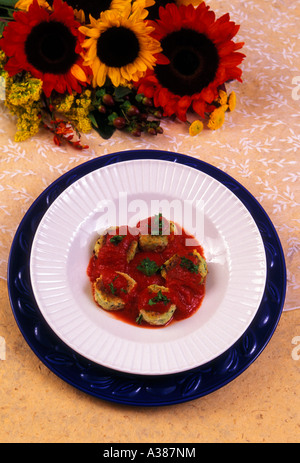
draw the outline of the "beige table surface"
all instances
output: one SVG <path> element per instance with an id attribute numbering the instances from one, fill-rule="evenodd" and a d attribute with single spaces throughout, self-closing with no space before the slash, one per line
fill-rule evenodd
<path id="1" fill-rule="evenodd" d="M 248 56 L 242 65 L 244 82 L 231 84 L 229 89 L 237 91 L 238 103 L 235 111 L 229 114 L 224 126 L 216 132 L 205 130 L 197 137 L 189 137 L 183 123 L 163 122 L 164 134 L 157 137 L 132 138 L 118 132 L 109 140 L 103 140 L 94 132 L 84 137 L 90 148 L 82 152 L 55 146 L 48 132 L 41 132 L 29 141 L 18 144 L 14 142 L 15 122 L 0 102 L 0 442 L 89 442 L 120 443 L 133 442 L 166 443 L 237 442 L 299 442 L 300 428 L 299 374 L 300 360 L 300 216 L 299 212 L 300 198 L 300 48 L 299 44 L 300 6 L 296 0 L 214 1 L 209 2 L 218 15 L 230 12 L 232 19 L 242 25 L 237 38 L 245 41 L 244 53 Z M 10 306 L 7 288 L 7 269 L 9 252 L 15 232 L 22 218 L 35 199 L 50 184 L 64 173 L 86 161 L 105 154 L 128 149 L 163 149 L 186 154 L 208 162 L 230 174 L 250 191 L 260 202 L 272 220 L 280 237 L 285 254 L 287 269 L 287 293 L 283 313 L 273 337 L 257 360 L 242 374 L 224 387 L 206 396 L 190 402 L 164 407 L 135 407 L 118 405 L 95 398 L 79 391 L 56 376 L 37 358 L 25 341 L 16 324 Z"/>

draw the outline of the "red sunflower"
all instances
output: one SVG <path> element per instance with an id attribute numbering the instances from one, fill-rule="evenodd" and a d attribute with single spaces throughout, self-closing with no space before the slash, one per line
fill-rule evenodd
<path id="1" fill-rule="evenodd" d="M 237 67 L 246 55 L 236 51 L 242 47 L 244 43 L 236 43 L 231 40 L 238 32 L 239 26 L 231 21 L 228 13 L 217 19 L 213 11 L 203 2 L 196 9 L 191 5 L 178 7 L 174 4 L 169 4 L 159 10 L 160 18 L 156 21 L 149 21 L 154 28 L 153 37 L 161 42 L 162 52 L 169 60 L 169 64 L 157 64 L 153 71 L 148 71 L 145 77 L 138 82 L 138 92 L 154 99 L 155 106 L 162 107 L 166 116 L 176 115 L 180 120 L 185 121 L 187 109 L 191 108 L 203 118 L 207 112 L 211 112 L 215 107 L 211 104 L 218 96 L 218 88 L 226 82 L 235 79 L 241 81 L 242 71 Z"/>
<path id="2" fill-rule="evenodd" d="M 79 31 L 80 24 L 75 20 L 73 9 L 61 0 L 54 0 L 51 12 L 38 5 L 38 0 L 34 0 L 27 11 L 14 12 L 14 19 L 4 30 L 3 37 L 0 41 L 0 47 L 9 58 L 5 68 L 11 77 L 22 71 L 26 71 L 43 81 L 43 91 L 48 98 L 53 90 L 62 93 L 74 91 L 81 94 L 82 85 L 86 85 L 91 70 L 83 64 L 83 58 L 79 55 L 83 51 L 81 44 L 85 37 Z"/>

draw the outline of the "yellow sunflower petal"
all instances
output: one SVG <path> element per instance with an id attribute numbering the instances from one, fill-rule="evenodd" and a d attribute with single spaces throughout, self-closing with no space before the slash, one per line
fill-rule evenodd
<path id="1" fill-rule="evenodd" d="M 81 8 L 80 10 L 74 9 L 74 15 L 76 19 L 76 20 L 82 24 L 86 23 L 85 22 L 85 14 L 83 10 Z"/>
<path id="2" fill-rule="evenodd" d="M 33 0 L 20 0 L 15 4 L 15 8 L 18 9 L 25 11 L 28 11 L 29 6 L 33 3 Z M 46 0 L 38 0 L 38 4 L 42 7 L 48 9 L 52 9 Z"/>
<path id="3" fill-rule="evenodd" d="M 101 87 L 104 85 L 106 78 L 107 73 L 107 69 L 106 66 L 103 65 L 99 59 L 97 59 L 94 64 L 92 69 L 94 74 L 95 78 L 96 85 L 94 85 L 96 88 L 97 84 L 100 88 Z"/>
<path id="4" fill-rule="evenodd" d="M 79 31 L 86 36 L 93 38 L 99 38 L 100 34 L 100 33 L 99 29 L 95 28 L 91 28 L 86 26 L 81 26 L 80 28 L 79 26 Z"/>
<path id="5" fill-rule="evenodd" d="M 82 82 L 86 82 L 87 81 L 87 77 L 84 71 L 83 70 L 79 65 L 75 63 L 72 67 L 71 70 L 72 75 L 78 80 Z"/>
<path id="6" fill-rule="evenodd" d="M 187 5 L 191 4 L 195 7 L 196 7 L 201 3 L 202 3 L 203 0 L 176 0 L 176 3 L 178 6 L 183 5 L 187 6 Z"/>
<path id="7" fill-rule="evenodd" d="M 108 70 L 108 75 L 110 79 L 114 86 L 119 87 L 121 83 L 121 75 L 119 69 L 120 68 L 113 67 L 109 67 Z"/>

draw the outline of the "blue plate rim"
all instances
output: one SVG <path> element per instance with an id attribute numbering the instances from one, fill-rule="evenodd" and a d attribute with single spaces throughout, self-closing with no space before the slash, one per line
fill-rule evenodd
<path id="1" fill-rule="evenodd" d="M 283 309 L 286 291 L 286 268 L 284 254 L 276 229 L 264 209 L 252 194 L 240 183 L 231 176 L 218 168 L 206 162 L 184 154 L 159 150 L 129 150 L 104 155 L 85 162 L 62 175 L 44 190 L 32 204 L 24 216 L 14 236 L 9 255 L 7 277 L 8 292 L 11 306 L 17 325 L 28 345 L 42 362 L 56 375 L 74 387 L 90 395 L 108 401 L 120 404 L 140 406 L 160 406 L 186 402 L 206 395 L 228 384 L 248 368 L 267 346 L 279 322 Z M 238 341 L 220 356 L 204 365 L 185 372 L 159 376 L 133 375 L 112 370 L 89 361 L 68 347 L 54 334 L 45 321 L 39 310 L 31 287 L 29 266 L 31 247 L 35 232 L 41 219 L 55 199 L 71 184 L 92 171 L 115 163 L 138 159 L 155 159 L 180 163 L 203 172 L 211 176 L 231 190 L 247 208 L 256 223 L 262 237 L 266 253 L 267 267 L 267 281 L 261 304 L 253 321 Z"/>

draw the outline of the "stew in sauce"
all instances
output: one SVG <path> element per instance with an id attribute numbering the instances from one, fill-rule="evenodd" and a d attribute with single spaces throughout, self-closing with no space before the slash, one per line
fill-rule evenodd
<path id="1" fill-rule="evenodd" d="M 161 327 L 189 317 L 199 309 L 205 293 L 205 283 L 207 272 L 207 265 L 201 245 L 179 225 L 168 221 L 159 214 L 138 223 L 133 229 L 126 226 L 109 229 L 99 237 L 95 245 L 87 270 L 88 276 L 91 282 L 94 301 L 103 309 L 109 311 L 122 321 L 143 327 Z M 188 240 L 193 240 L 193 245 L 187 245 Z"/>

